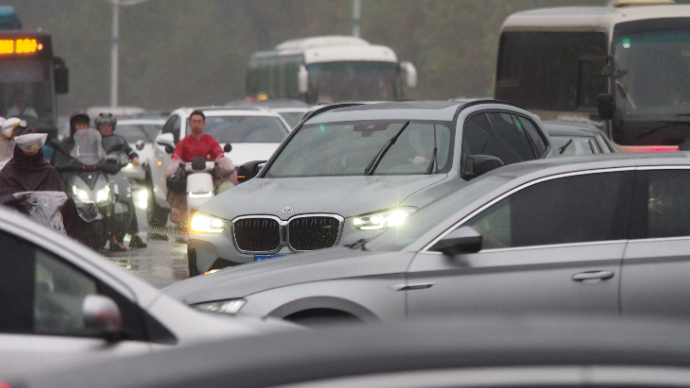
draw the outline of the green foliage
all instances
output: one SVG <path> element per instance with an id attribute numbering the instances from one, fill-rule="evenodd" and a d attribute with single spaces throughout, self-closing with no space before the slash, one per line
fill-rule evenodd
<path id="1" fill-rule="evenodd" d="M 270 49 L 284 40 L 314 35 L 351 34 L 352 0 L 151 0 L 140 4 L 120 7 L 120 104 L 157 108 L 214 104 L 219 105 L 244 96 L 245 71 L 249 57 L 253 51 Z M 418 68 L 419 87 L 406 93 L 408 98 L 425 99 L 444 99 L 461 96 L 491 96 L 499 29 L 504 19 L 513 12 L 533 8 L 572 5 L 605 5 L 607 0 L 362 0 L 362 37 L 373 43 L 387 45 L 394 49 L 400 59 L 412 61 Z M 55 53 L 65 59 L 71 71 L 71 93 L 59 99 L 60 110 L 63 114 L 77 108 L 109 104 L 112 5 L 102 0 L 16 0 L 8 2 L 17 9 L 26 29 L 41 27 L 53 34 Z"/>

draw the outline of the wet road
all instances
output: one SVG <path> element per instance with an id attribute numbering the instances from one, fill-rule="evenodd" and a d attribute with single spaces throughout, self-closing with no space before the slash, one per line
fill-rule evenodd
<path id="1" fill-rule="evenodd" d="M 140 236 L 148 243 L 148 248 L 136 249 L 129 249 L 125 252 L 110 252 L 106 249 L 99 251 L 114 262 L 155 287 L 162 288 L 178 281 L 189 277 L 186 253 L 186 234 L 169 223 L 167 228 L 149 228 L 144 210 L 137 209 L 137 214 L 140 230 Z M 127 235 L 125 245 L 129 244 L 129 237 Z"/>

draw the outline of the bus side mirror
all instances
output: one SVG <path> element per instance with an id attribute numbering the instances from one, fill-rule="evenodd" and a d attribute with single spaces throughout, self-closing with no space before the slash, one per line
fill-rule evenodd
<path id="1" fill-rule="evenodd" d="M 599 116 L 602 120 L 608 120 L 613 118 L 616 107 L 613 95 L 605 93 L 597 95 L 598 108 L 598 112 Z"/>
<path id="2" fill-rule="evenodd" d="M 264 160 L 257 161 L 252 161 L 245 163 L 238 168 L 237 173 L 237 179 L 239 183 L 244 182 L 256 176 L 260 171 L 266 161 Z"/>
<path id="3" fill-rule="evenodd" d="M 415 67 L 412 63 L 407 61 L 402 61 L 404 62 L 400 62 L 400 68 L 406 75 L 406 86 L 410 88 L 415 88 L 417 85 L 417 71 Z"/>
<path id="4" fill-rule="evenodd" d="M 56 56 L 53 60 L 53 73 L 54 77 L 55 89 L 56 94 L 67 94 L 69 91 L 69 70 L 66 65 L 63 59 Z"/>
<path id="5" fill-rule="evenodd" d="M 308 72 L 305 66 L 304 65 L 300 65 L 298 73 L 298 82 L 299 92 L 302 93 L 307 93 L 309 88 L 308 79 Z"/>

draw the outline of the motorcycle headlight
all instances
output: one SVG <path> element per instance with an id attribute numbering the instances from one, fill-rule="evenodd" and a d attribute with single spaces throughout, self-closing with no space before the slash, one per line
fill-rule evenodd
<path id="1" fill-rule="evenodd" d="M 243 307 L 246 302 L 246 299 L 230 299 L 228 300 L 216 301 L 212 302 L 202 303 L 193 305 L 191 306 L 195 308 L 204 311 L 216 313 L 227 314 L 236 314 Z"/>
<path id="2" fill-rule="evenodd" d="M 79 201 L 84 202 L 91 202 L 91 199 L 87 191 L 80 188 L 75 185 L 72 186 L 72 191 L 73 193 Z"/>
<path id="3" fill-rule="evenodd" d="M 107 201 L 109 199 L 110 189 L 109 185 L 104 186 L 104 187 L 97 191 L 96 196 L 96 202 L 98 203 Z"/>
<path id="4" fill-rule="evenodd" d="M 358 229 L 366 231 L 373 230 L 383 230 L 392 227 L 402 225 L 410 214 L 414 213 L 417 209 L 413 207 L 400 207 L 398 208 L 390 209 L 366 214 L 354 217 L 351 223 Z"/>
<path id="5" fill-rule="evenodd" d="M 198 212 L 196 212 L 192 218 L 190 225 L 191 231 L 198 233 L 211 233 L 215 234 L 223 232 L 226 228 L 226 221 L 220 218 L 212 216 Z"/>

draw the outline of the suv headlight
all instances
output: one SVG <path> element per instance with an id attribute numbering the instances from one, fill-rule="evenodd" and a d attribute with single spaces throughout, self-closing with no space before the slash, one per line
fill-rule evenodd
<path id="1" fill-rule="evenodd" d="M 414 213 L 417 209 L 413 207 L 400 207 L 356 216 L 353 218 L 352 223 L 357 229 L 368 231 L 369 230 L 382 230 L 390 227 L 402 225 L 410 214 Z"/>
<path id="2" fill-rule="evenodd" d="M 226 221 L 220 218 L 212 216 L 198 212 L 196 212 L 193 217 L 190 224 L 190 230 L 197 233 L 208 233 L 217 234 L 223 232 L 226 228 Z"/>
<path id="3" fill-rule="evenodd" d="M 231 299 L 227 300 L 218 301 L 202 303 L 193 305 L 191 306 L 199 310 L 210 312 L 226 314 L 236 314 L 243 307 L 246 302 L 246 299 Z"/>
<path id="4" fill-rule="evenodd" d="M 97 191 L 96 196 L 96 203 L 99 203 L 107 201 L 109 199 L 110 189 L 109 185 L 107 185 Z"/>
<path id="5" fill-rule="evenodd" d="M 79 201 L 84 202 L 91 202 L 91 199 L 87 191 L 80 188 L 75 185 L 72 186 L 72 191 L 73 193 Z"/>

